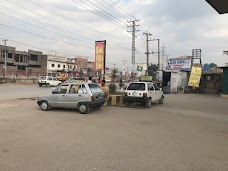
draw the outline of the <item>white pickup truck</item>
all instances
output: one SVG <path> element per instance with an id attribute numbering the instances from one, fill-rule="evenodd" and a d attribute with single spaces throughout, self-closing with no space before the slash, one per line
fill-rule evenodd
<path id="1" fill-rule="evenodd" d="M 164 98 L 163 92 L 162 91 L 155 83 L 151 82 L 133 82 L 131 83 L 130 83 L 125 92 L 124 100 L 124 104 L 125 104 L 128 106 L 132 104 L 134 102 L 140 102 L 146 106 L 147 108 L 151 107 L 152 102 L 156 102 L 157 101 L 161 104 L 163 104 Z"/>

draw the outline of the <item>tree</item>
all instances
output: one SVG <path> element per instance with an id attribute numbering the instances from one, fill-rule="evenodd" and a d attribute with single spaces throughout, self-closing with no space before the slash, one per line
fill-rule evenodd
<path id="1" fill-rule="evenodd" d="M 116 70 L 118 69 L 114 69 L 112 70 L 111 71 L 111 77 L 113 82 L 115 82 L 115 80 L 117 76 L 116 75 L 118 71 Z"/>
<path id="2" fill-rule="evenodd" d="M 211 63 L 210 66 L 210 68 L 216 67 L 218 65 L 214 63 Z"/>

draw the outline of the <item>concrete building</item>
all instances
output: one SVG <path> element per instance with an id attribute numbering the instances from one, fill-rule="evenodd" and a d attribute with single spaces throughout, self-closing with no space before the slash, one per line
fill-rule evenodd
<path id="1" fill-rule="evenodd" d="M 42 52 L 38 51 L 30 50 L 27 51 L 29 52 L 21 51 L 17 51 L 15 47 L 5 46 L 0 45 L 0 53 L 1 51 L 0 60 L 0 71 L 2 76 L 10 76 L 14 75 L 19 76 L 39 76 L 44 74 L 45 72 L 45 67 L 42 66 L 43 63 L 45 63 L 45 59 L 42 58 Z M 5 71 L 5 59 L 6 61 L 6 74 Z M 6 51 L 6 59 L 5 56 L 5 49 Z"/>
<path id="2" fill-rule="evenodd" d="M 75 59 L 75 61 L 80 67 L 80 76 L 87 76 L 88 75 L 87 71 L 88 57 L 77 56 Z"/>
<path id="3" fill-rule="evenodd" d="M 68 59 L 67 57 L 54 55 L 48 54 L 49 55 L 45 55 L 41 56 L 45 59 L 46 59 L 46 66 L 44 63 L 45 70 L 45 74 L 43 75 L 47 75 L 54 76 L 54 77 L 58 75 L 58 73 L 63 72 L 68 72 L 67 59 Z"/>

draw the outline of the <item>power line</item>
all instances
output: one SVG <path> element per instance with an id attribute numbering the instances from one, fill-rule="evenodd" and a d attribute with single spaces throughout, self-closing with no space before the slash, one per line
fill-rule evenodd
<path id="1" fill-rule="evenodd" d="M 73 32 L 66 31 L 62 29 L 59 27 L 53 26 L 55 25 L 48 24 L 39 20 L 35 19 L 32 20 L 35 20 L 35 22 L 40 23 L 41 21 L 41 24 L 46 26 L 50 26 L 56 29 L 57 27 L 58 29 L 59 30 L 64 31 L 66 33 L 71 33 L 75 35 L 80 35 L 78 36 L 84 37 L 87 39 L 85 40 L 79 39 L 77 37 L 77 39 L 71 36 L 66 35 L 61 33 L 55 32 L 58 34 L 59 34 L 69 37 L 73 39 L 79 40 L 85 42 L 90 42 L 88 41 L 87 40 L 88 38 L 89 39 L 93 41 L 95 40 L 88 37 L 78 34 L 76 34 Z M 40 28 L 54 32 L 55 31 L 50 30 L 45 27 L 46 28 L 30 23 L 31 22 L 24 21 L 18 18 L 8 15 L 9 14 L 5 14 L 1 12 L 0 13 L 4 14 L 2 15 L 6 15 L 8 16 L 16 19 L 22 21 Z M 22 14 L 18 12 L 16 12 L 0 5 L 0 9 L 1 8 L 5 10 L 7 10 L 13 13 L 16 13 L 24 17 L 24 18 L 28 18 L 29 16 Z M 108 46 L 112 47 L 125 48 L 129 48 L 127 47 L 117 46 L 109 44 L 111 45 Z M 32 19 L 31 17 L 30 19 Z"/>
<path id="2" fill-rule="evenodd" d="M 116 3 L 111 0 L 110 0 L 112 3 L 118 7 L 124 12 L 130 16 L 132 17 L 130 18 L 136 18 L 128 12 L 126 11 Z"/>
<path id="3" fill-rule="evenodd" d="M 95 14 L 108 21 L 120 27 L 125 29 L 125 27 L 113 21 L 109 20 L 110 18 L 106 16 L 108 15 L 104 15 L 104 16 L 99 13 L 94 12 L 97 11 L 92 7 L 86 3 L 81 0 L 79 0 L 81 3 L 76 2 L 78 1 L 73 0 L 72 1 L 81 6 L 85 8 Z M 93 9 L 96 11 L 94 11 L 92 10 L 87 7 L 88 6 Z M 85 5 L 80 4 L 82 3 L 85 4 Z M 104 17 L 105 16 L 107 17 Z"/>

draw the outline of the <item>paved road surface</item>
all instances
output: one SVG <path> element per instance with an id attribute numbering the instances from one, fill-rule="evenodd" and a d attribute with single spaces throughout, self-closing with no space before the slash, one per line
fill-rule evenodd
<path id="1" fill-rule="evenodd" d="M 228 100 L 213 96 L 204 95 L 166 95 L 165 105 L 153 104 L 150 109 L 145 109 L 121 107 L 104 107 L 99 111 L 91 111 L 91 113 L 86 115 L 82 115 L 73 110 L 56 109 L 46 112 L 41 111 L 33 100 L 18 100 L 0 101 L 0 170 L 35 170 L 39 171 L 48 170 L 89 170 L 119 171 L 136 170 L 177 170 L 181 171 L 186 170 L 228 170 Z M 45 88 L 40 91 L 46 90 Z"/>

